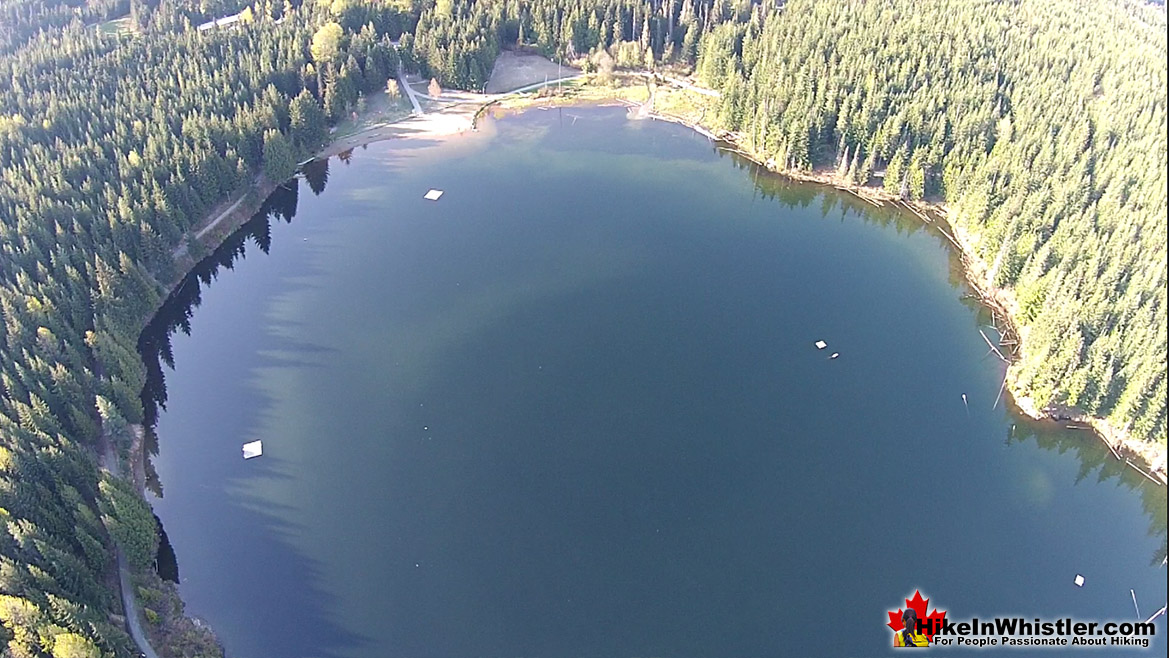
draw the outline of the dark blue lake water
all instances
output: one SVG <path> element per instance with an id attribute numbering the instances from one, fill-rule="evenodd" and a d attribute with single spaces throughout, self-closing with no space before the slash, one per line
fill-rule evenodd
<path id="1" fill-rule="evenodd" d="M 270 200 L 269 206 L 187 282 L 145 338 L 149 365 L 158 346 L 175 368 L 148 393 L 165 400 L 153 464 L 164 495 L 151 500 L 174 548 L 188 611 L 211 622 L 233 656 L 252 658 L 436 656 L 836 656 L 892 653 L 888 615 L 918 589 L 953 618 L 1002 615 L 1132 620 L 1134 590 L 1145 616 L 1165 603 L 1166 498 L 1084 433 L 1024 422 L 995 400 L 1004 371 L 978 333 L 988 319 L 969 298 L 942 238 L 910 219 L 831 190 L 784 182 L 720 152 L 704 138 L 679 126 L 627 120 L 622 110 L 574 108 L 492 120 L 482 132 L 441 142 L 386 142 L 316 166 Z M 264 457 L 241 460 L 241 443 L 263 440 Z M 445 190 L 438 203 L 422 199 L 429 188 Z"/>

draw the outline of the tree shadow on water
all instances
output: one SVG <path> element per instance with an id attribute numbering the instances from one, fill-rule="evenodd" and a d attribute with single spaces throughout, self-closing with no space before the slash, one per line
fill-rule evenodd
<path id="1" fill-rule="evenodd" d="M 1140 498 L 1143 511 L 1149 522 L 1148 536 L 1158 540 L 1158 547 L 1150 558 L 1150 566 L 1161 566 L 1169 553 L 1169 525 L 1167 521 L 1167 500 L 1164 487 L 1152 482 L 1132 467 L 1114 456 L 1091 429 L 1070 429 L 1055 421 L 1038 421 L 1026 418 L 1008 398 L 1008 407 L 1017 419 L 1006 438 L 1006 444 L 1034 442 L 1042 449 L 1062 454 L 1070 452 L 1076 456 L 1080 466 L 1074 483 L 1094 481 L 1098 483 L 1113 481 Z"/>
<path id="2" fill-rule="evenodd" d="M 240 496 L 232 484 L 246 478 L 282 479 L 279 460 L 271 456 L 246 464 L 233 453 L 222 466 L 218 483 L 199 483 L 197 493 L 186 492 L 180 520 L 170 516 L 171 535 L 160 529 L 160 546 L 156 567 L 162 577 L 180 581 L 180 590 L 195 615 L 204 614 L 230 655 L 285 656 L 292 658 L 342 658 L 367 645 L 371 641 L 335 623 L 336 598 L 317 585 L 325 581 L 321 565 L 299 552 L 290 538 L 304 535 L 304 530 L 285 520 L 296 516 L 265 501 L 263 507 L 249 502 L 249 496 Z M 148 376 L 141 397 L 146 419 L 147 487 L 161 499 L 164 487 L 149 457 L 158 455 L 160 438 L 154 428 L 167 401 L 165 370 L 175 367 L 171 339 L 177 331 L 190 335 L 194 313 L 202 301 L 202 289 L 212 283 L 224 269 L 230 270 L 255 247 L 267 254 L 272 244 L 271 221 L 291 222 L 297 211 L 298 179 L 292 179 L 274 191 L 258 212 L 186 275 L 139 337 L 138 347 Z M 291 353 L 315 352 L 325 349 L 282 339 L 274 347 Z M 327 167 L 314 169 L 309 184 L 314 193 L 322 192 L 327 178 Z M 198 562 L 180 571 L 179 564 L 185 550 L 198 554 Z M 230 540 L 203 541 L 205 527 Z M 248 402 L 262 407 L 268 403 L 261 394 Z"/>
<path id="3" fill-rule="evenodd" d="M 214 546 L 214 552 L 235 563 L 218 576 L 224 589 L 215 588 L 213 603 L 217 620 L 211 624 L 232 655 L 262 655 L 313 658 L 341 658 L 369 645 L 373 641 L 335 623 L 338 597 L 318 587 L 326 578 L 317 562 L 302 554 L 286 539 L 306 532 L 298 525 L 284 520 L 290 512 L 280 513 L 280 507 L 266 502 L 263 512 L 241 502 L 222 490 L 219 495 L 232 510 L 217 517 L 218 533 L 235 538 L 231 546 Z M 265 473 L 275 470 L 270 460 Z"/>

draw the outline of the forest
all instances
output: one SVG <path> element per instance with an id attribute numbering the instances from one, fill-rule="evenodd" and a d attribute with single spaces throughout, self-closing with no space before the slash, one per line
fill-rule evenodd
<path id="1" fill-rule="evenodd" d="M 1164 9 L 1137 2 L 925 2 L 832 3 L 795 1 L 771 16 L 757 10 L 746 23 L 721 24 L 703 40 L 696 72 L 705 83 L 722 91 L 721 126 L 740 133 L 752 147 L 789 169 L 834 168 L 843 179 L 860 184 L 878 184 L 907 199 L 941 199 L 952 209 L 953 222 L 987 267 L 986 278 L 1011 296 L 1023 341 L 1014 375 L 1016 390 L 1039 404 L 1073 407 L 1105 419 L 1140 440 L 1166 443 L 1166 29 Z"/>
<path id="2" fill-rule="evenodd" d="M 785 169 L 831 169 L 854 183 L 880 185 L 908 199 L 935 199 L 951 208 L 954 223 L 987 265 L 989 279 L 1012 295 L 1024 340 L 1015 385 L 1033 400 L 1078 407 L 1163 446 L 1166 432 L 1166 26 L 1164 8 L 1132 0 L 1016 0 L 1012 2 L 791 0 L 785 3 L 714 0 L 330 0 L 237 2 L 204 0 L 0 0 L 0 128 L 0 520 L 0 640 L 8 657 L 132 656 L 131 641 L 120 625 L 112 536 L 139 568 L 149 568 L 156 522 L 128 482 L 100 474 L 97 457 L 107 445 L 123 452 L 145 414 L 141 395 L 149 374 L 137 349 L 141 330 L 181 275 L 175 253 L 217 203 L 261 180 L 282 181 L 328 140 L 328 128 L 403 67 L 457 88 L 481 89 L 501 48 L 527 47 L 559 59 L 578 60 L 605 51 L 622 67 L 691 69 L 702 83 L 723 92 L 716 122 Z M 241 20 L 226 28 L 197 30 L 198 23 L 240 11 Z"/>
<path id="3" fill-rule="evenodd" d="M 96 5 L 28 4 L 4 4 L 4 52 L 0 59 L 0 109 L 0 287 L 2 412 L 0 418 L 0 510 L 7 532 L 0 537 L 0 638 L 9 656 L 127 656 L 133 646 L 113 614 L 120 614 L 110 538 L 114 537 L 136 567 L 149 568 L 157 541 L 150 509 L 127 482 L 99 474 L 97 454 L 108 443 L 125 452 L 132 425 L 143 421 L 142 392 L 147 373 L 137 348 L 139 332 L 178 276 L 173 251 L 195 224 L 229 193 L 252 186 L 259 176 L 281 181 L 327 140 L 328 123 L 372 88 L 382 89 L 399 64 L 390 40 L 415 23 L 410 7 L 337 3 L 310 7 L 255 5 L 250 19 L 229 30 L 203 33 L 193 28 L 203 9 L 168 3 L 130 7 L 131 30 L 111 33 L 92 23 L 117 11 Z M 312 49 L 313 36 L 326 24 L 341 35 Z"/>

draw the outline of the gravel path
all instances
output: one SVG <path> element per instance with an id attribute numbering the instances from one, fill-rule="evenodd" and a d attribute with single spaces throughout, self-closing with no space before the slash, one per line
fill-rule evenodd
<path id="1" fill-rule="evenodd" d="M 141 613 L 134 595 L 134 590 L 131 582 L 128 562 L 121 548 L 115 546 L 115 553 L 119 575 L 119 588 L 126 619 L 127 629 L 132 639 L 138 648 L 141 656 L 148 658 L 159 658 L 149 641 L 141 625 Z M 107 437 L 103 437 L 105 445 L 101 458 L 103 469 L 113 474 L 117 473 L 117 457 L 114 451 L 113 442 Z"/>

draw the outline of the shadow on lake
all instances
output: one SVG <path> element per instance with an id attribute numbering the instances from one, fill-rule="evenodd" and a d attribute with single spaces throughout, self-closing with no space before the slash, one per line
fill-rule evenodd
<path id="1" fill-rule="evenodd" d="M 255 561 L 255 581 L 272 584 L 277 591 L 262 592 L 263 600 L 248 601 L 248 623 L 266 629 L 279 629 L 279 633 L 266 634 L 264 649 L 272 656 L 340 656 L 349 649 L 369 643 L 330 621 L 331 597 L 311 584 L 321 580 L 320 568 L 283 539 L 296 532 L 270 508 L 261 511 L 242 503 L 223 482 L 201 488 L 201 503 L 211 509 L 231 509 L 223 520 L 233 526 L 242 543 L 233 549 L 266 558 Z M 230 270 L 256 249 L 267 255 L 272 243 L 273 222 L 291 222 L 296 214 L 301 179 L 294 178 L 274 190 L 256 214 L 190 271 L 139 337 L 138 348 L 147 372 L 147 383 L 141 394 L 146 420 L 146 460 L 147 488 L 158 498 L 164 497 L 164 486 L 151 460 L 159 454 L 159 442 L 168 440 L 156 432 L 157 422 L 167 403 L 166 371 L 176 368 L 171 339 L 178 332 L 191 335 L 192 320 L 201 303 L 203 289 L 213 283 L 224 270 Z M 155 566 L 161 577 L 179 583 L 179 562 L 185 546 L 173 546 L 159 518 L 160 544 Z M 323 192 L 328 179 L 328 160 L 307 164 L 301 173 L 314 195 Z M 271 464 L 261 463 L 250 469 L 250 475 L 279 479 Z M 269 403 L 261 393 L 249 399 L 257 414 Z"/>
<path id="2" fill-rule="evenodd" d="M 275 556 L 264 562 L 257 580 L 280 584 L 280 591 L 263 593 L 267 599 L 280 601 L 280 606 L 258 606 L 254 622 L 257 627 L 287 630 L 272 639 L 269 655 L 337 655 L 369 641 L 329 622 L 334 600 L 311 584 L 319 581 L 320 568 L 281 538 L 297 532 L 272 512 L 245 507 L 220 487 L 209 493 L 221 507 L 231 507 L 236 531 L 257 536 L 246 549 Z M 300 182 L 297 178 L 273 192 L 260 211 L 188 274 L 141 336 L 139 346 L 148 376 L 142 399 L 150 428 L 147 445 L 150 456 L 159 454 L 158 438 L 152 430 L 167 401 L 165 370 L 176 368 L 170 339 L 179 331 L 191 335 L 195 309 L 201 305 L 203 288 L 210 285 L 224 268 L 230 270 L 256 248 L 267 254 L 273 243 L 273 221 L 290 222 L 296 214 Z M 1159 539 L 1160 548 L 1150 559 L 1151 564 L 1161 563 L 1166 553 L 1166 502 L 1163 488 L 1157 487 L 1120 462 L 1090 433 L 1064 429 L 1055 424 L 1030 421 L 1009 409 L 1012 428 L 1003 438 L 1006 446 L 1034 441 L 1038 447 L 1061 454 L 1073 450 L 1081 466 L 1076 482 L 1110 482 L 1140 495 L 1149 526 L 1148 535 Z M 907 213 L 889 208 L 876 208 L 845 193 L 821 186 L 794 182 L 768 172 L 745 159 L 712 146 L 753 180 L 756 199 L 775 201 L 787 208 L 816 208 L 825 219 L 842 209 L 871 223 L 895 227 L 898 233 L 937 232 Z M 328 185 L 330 160 L 319 160 L 306 164 L 301 173 L 310 191 L 320 195 Z M 967 298 L 960 267 L 951 267 L 950 282 L 968 306 L 977 309 L 977 302 Z M 148 462 L 148 484 L 158 497 L 163 496 L 163 484 Z M 160 570 L 178 575 L 177 560 L 160 554 Z M 258 417 L 270 403 L 261 394 L 251 401 Z M 278 477 L 265 462 L 254 471 L 266 477 Z M 293 618 L 264 619 L 290 610 Z M 984 321 L 980 311 L 971 315 L 977 325 Z M 338 157 L 346 163 L 349 153 Z M 307 349 L 298 344 L 295 351 Z"/>

